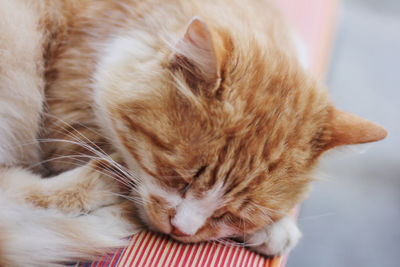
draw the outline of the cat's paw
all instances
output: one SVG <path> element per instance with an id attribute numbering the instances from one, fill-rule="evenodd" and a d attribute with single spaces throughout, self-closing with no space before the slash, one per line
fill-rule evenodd
<path id="1" fill-rule="evenodd" d="M 135 234 L 144 228 L 135 212 L 135 208 L 134 203 L 127 201 L 123 201 L 119 203 L 100 208 L 88 214 L 86 214 L 72 218 L 77 225 L 79 225 L 80 229 L 84 231 L 84 235 L 87 236 L 88 240 L 92 240 L 96 242 L 91 246 L 104 247 L 121 247 L 129 245 L 128 237 Z"/>
<path id="2" fill-rule="evenodd" d="M 90 217 L 95 223 L 99 222 L 102 226 L 101 228 L 107 229 L 107 232 L 114 235 L 116 237 L 123 238 L 131 235 L 136 233 L 144 228 L 136 212 L 135 204 L 127 200 L 122 201 L 122 202 L 104 207 L 98 209 L 90 213 Z"/>
<path id="3" fill-rule="evenodd" d="M 120 184 L 118 180 L 119 174 L 114 169 L 112 161 L 104 159 L 96 159 L 90 161 L 84 165 L 49 179 L 48 187 L 54 192 L 55 202 L 54 207 L 71 214 L 77 214 L 88 213 L 102 207 L 118 203 L 121 201 L 121 196 L 122 194 Z M 56 187 L 61 189 L 57 190 Z"/>
<path id="4" fill-rule="evenodd" d="M 122 194 L 119 180 L 121 176 L 121 173 L 115 165 L 115 159 L 119 159 L 117 155 L 113 155 L 108 159 L 99 159 L 91 160 L 87 165 L 83 166 L 76 170 L 81 177 L 82 181 L 81 184 L 86 191 L 86 198 L 82 201 L 83 205 L 82 207 L 84 212 L 89 212 L 102 207 L 118 203 L 121 201 L 121 196 Z"/>
<path id="5" fill-rule="evenodd" d="M 286 254 L 296 245 L 301 237 L 301 233 L 293 219 L 287 216 L 280 220 L 270 225 L 264 229 L 260 231 L 254 233 L 246 237 L 245 242 L 249 247 L 251 249 L 261 254 L 268 256 L 274 256 Z"/>

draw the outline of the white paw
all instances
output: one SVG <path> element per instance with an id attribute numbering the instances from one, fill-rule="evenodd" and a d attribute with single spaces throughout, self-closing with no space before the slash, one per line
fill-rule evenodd
<path id="1" fill-rule="evenodd" d="M 97 209 L 97 210 L 89 214 L 90 219 L 97 223 L 98 222 L 103 231 L 113 235 L 116 237 L 121 238 L 127 237 L 138 232 L 142 227 L 141 223 L 134 212 L 135 211 L 134 204 L 126 201 L 120 203 Z"/>
<path id="2" fill-rule="evenodd" d="M 287 216 L 280 220 L 270 225 L 264 229 L 247 236 L 245 242 L 248 247 L 253 250 L 264 255 L 271 256 L 281 255 L 286 254 L 296 245 L 301 237 L 301 233 L 293 219 Z"/>
<path id="3" fill-rule="evenodd" d="M 92 242 L 95 242 L 90 246 L 100 248 L 111 248 L 127 246 L 129 243 L 127 237 L 135 234 L 144 228 L 136 218 L 134 212 L 133 203 L 122 202 L 121 203 L 100 208 L 90 213 L 73 218 L 74 221 L 79 227 L 85 237 Z"/>

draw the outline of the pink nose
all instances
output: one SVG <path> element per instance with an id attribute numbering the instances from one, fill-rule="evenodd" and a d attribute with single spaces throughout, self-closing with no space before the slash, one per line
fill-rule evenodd
<path id="1" fill-rule="evenodd" d="M 172 229 L 171 234 L 178 237 L 186 237 L 190 235 L 185 233 L 177 227 L 172 225 Z"/>
<path id="2" fill-rule="evenodd" d="M 182 231 L 179 227 L 174 224 L 173 219 L 171 216 L 170 220 L 171 228 L 172 226 L 171 234 L 178 237 L 185 237 L 190 235 Z"/>

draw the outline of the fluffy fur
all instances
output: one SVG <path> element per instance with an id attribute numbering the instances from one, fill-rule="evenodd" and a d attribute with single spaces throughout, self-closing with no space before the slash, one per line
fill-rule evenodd
<path id="1" fill-rule="evenodd" d="M 0 0 L 0 11 L 6 15 L 9 22 L 1 25 L 6 34 L 0 48 L 10 57 L 0 63 L 0 92 L 2 96 L 1 124 L 4 134 L 0 140 L 2 163 L 8 168 L 0 174 L 0 183 L 9 186 L 4 205 L 14 211 L 11 200 L 25 206 L 20 211 L 28 218 L 32 218 L 34 229 L 42 229 L 48 218 L 36 223 L 33 213 L 58 214 L 65 223 L 49 230 L 61 233 L 56 240 L 50 232 L 38 245 L 57 243 L 48 258 L 37 254 L 39 262 L 56 262 L 96 253 L 96 249 L 79 251 L 80 238 L 70 238 L 65 235 L 65 224 L 73 237 L 83 232 L 77 225 L 85 220 L 100 224 L 87 231 L 86 244 L 96 244 L 98 248 L 112 247 L 127 229 L 132 232 L 138 229 L 140 222 L 129 223 L 125 215 L 102 219 L 115 225 L 116 232 L 104 232 L 110 243 L 97 241 L 91 234 L 104 229 L 102 221 L 95 220 L 96 212 L 76 218 L 76 213 L 96 211 L 107 217 L 103 209 L 122 215 L 127 206 L 111 193 L 121 194 L 120 189 L 107 178 L 111 171 L 127 187 L 132 211 L 150 228 L 169 234 L 180 241 L 191 242 L 230 237 L 237 238 L 260 253 L 274 255 L 284 253 L 296 243 L 300 234 L 294 222 L 287 217 L 288 212 L 305 197 L 312 179 L 312 171 L 322 153 L 336 146 L 376 141 L 385 137 L 385 130 L 372 123 L 334 108 L 323 86 L 313 79 L 299 63 L 290 32 L 278 10 L 269 1 L 249 0 L 245 5 L 239 0 L 190 1 L 186 0 L 50 1 L 19 0 L 12 3 Z M 8 223 L 0 221 L 0 230 L 6 234 L 0 241 L 0 257 L 6 265 L 23 265 L 28 263 L 11 256 L 19 250 L 28 254 L 33 252 L 19 243 L 10 249 L 4 249 L 7 236 L 15 231 Z M 15 168 L 38 162 L 39 151 L 42 155 L 42 167 L 55 176 L 46 182 L 26 171 Z M 67 172 L 91 158 L 105 157 L 116 150 L 127 169 L 111 159 L 105 161 L 115 169 L 100 168 L 96 158 L 82 167 Z M 59 255 L 66 243 L 72 249 Z M 37 147 L 36 136 L 41 143 L 41 151 Z M 11 64 L 13 58 L 22 59 Z M 25 41 L 30 35 L 32 42 Z"/>

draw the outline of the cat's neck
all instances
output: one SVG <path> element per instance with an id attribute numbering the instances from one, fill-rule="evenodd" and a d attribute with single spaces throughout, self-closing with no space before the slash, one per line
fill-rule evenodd
<path id="1" fill-rule="evenodd" d="M 113 123 L 118 123 L 118 121 L 112 121 L 112 117 L 109 113 L 109 103 L 118 102 L 122 103 L 126 100 L 139 99 L 145 97 L 151 90 L 162 90 L 164 81 L 160 78 L 166 70 L 165 65 L 170 55 L 168 47 L 168 43 L 164 40 L 162 35 L 155 35 L 150 33 L 144 29 L 136 29 L 115 37 L 104 46 L 103 52 L 99 59 L 96 70 L 93 75 L 92 91 L 93 90 L 92 98 L 94 110 L 94 114 L 97 118 L 97 122 L 106 137 L 114 142 L 113 144 L 120 151 L 125 151 L 117 136 L 118 136 L 114 131 Z M 123 112 L 123 104 L 120 111 Z M 145 78 L 142 73 L 146 73 Z"/>

